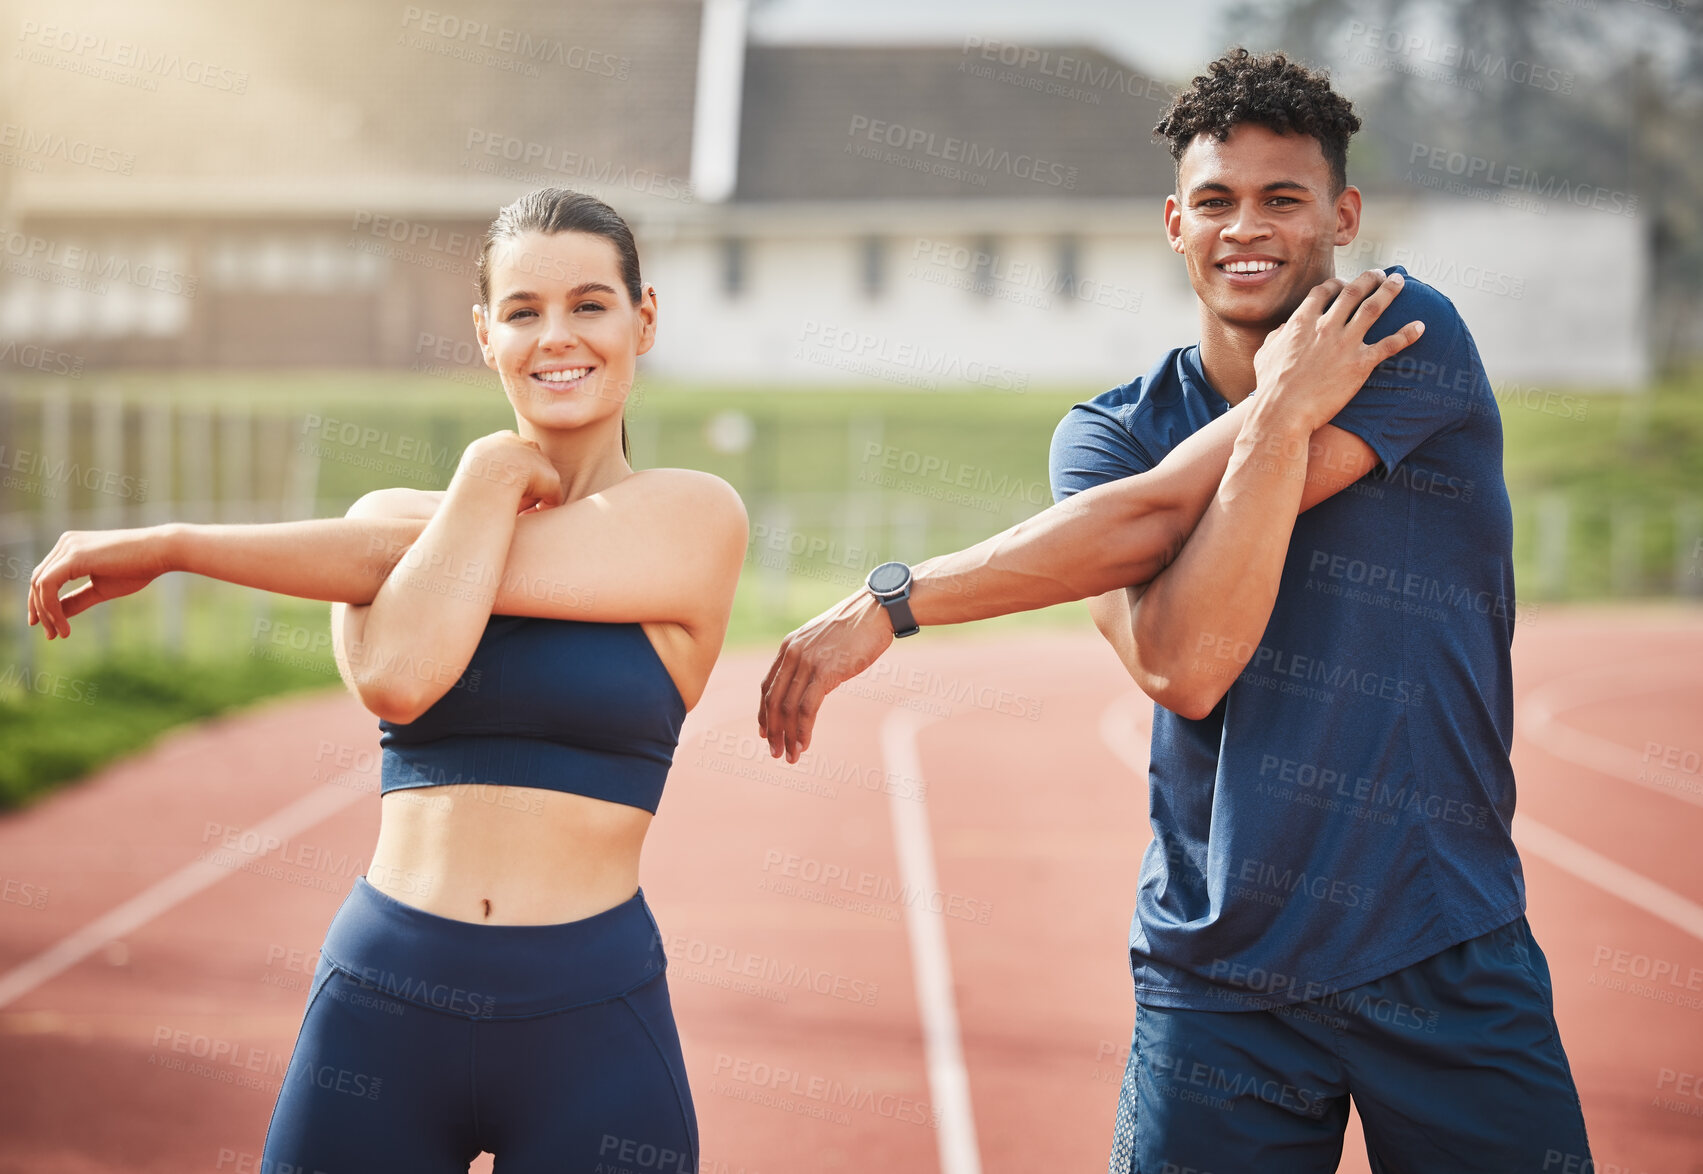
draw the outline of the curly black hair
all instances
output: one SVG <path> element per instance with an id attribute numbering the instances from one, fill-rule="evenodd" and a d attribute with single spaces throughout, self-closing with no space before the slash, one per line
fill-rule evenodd
<path id="1" fill-rule="evenodd" d="M 1331 89 L 1327 72 L 1292 62 L 1279 52 L 1253 56 L 1244 48 L 1236 48 L 1208 65 L 1209 73 L 1195 77 L 1189 87 L 1179 92 L 1154 126 L 1154 133 L 1169 140 L 1170 151 L 1180 173 L 1180 158 L 1195 135 L 1207 132 L 1223 142 L 1234 126 L 1244 123 L 1259 124 L 1279 133 L 1300 133 L 1316 138 L 1331 169 L 1335 195 L 1346 187 L 1347 140 L 1362 126 L 1349 101 Z"/>

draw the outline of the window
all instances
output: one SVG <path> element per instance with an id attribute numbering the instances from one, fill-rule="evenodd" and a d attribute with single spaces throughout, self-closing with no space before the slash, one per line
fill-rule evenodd
<path id="1" fill-rule="evenodd" d="M 983 235 L 975 239 L 972 273 L 972 290 L 984 298 L 990 298 L 995 292 L 994 274 L 997 261 L 997 240 L 991 236 Z"/>
<path id="2" fill-rule="evenodd" d="M 1068 306 L 1076 300 L 1079 277 L 1080 249 L 1078 239 L 1071 234 L 1059 238 L 1056 255 L 1057 271 L 1053 288 Z"/>
<path id="3" fill-rule="evenodd" d="M 884 291 L 886 275 L 886 240 L 878 236 L 869 236 L 862 239 L 860 254 L 860 271 L 862 291 L 868 299 L 878 299 Z"/>
<path id="4" fill-rule="evenodd" d="M 727 237 L 722 241 L 722 290 L 730 297 L 738 297 L 745 292 L 747 280 L 747 242 L 742 237 Z"/>

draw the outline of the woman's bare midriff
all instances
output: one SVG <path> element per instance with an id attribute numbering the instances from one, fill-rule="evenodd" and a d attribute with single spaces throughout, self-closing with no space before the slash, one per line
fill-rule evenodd
<path id="1" fill-rule="evenodd" d="M 554 924 L 582 919 L 620 904 L 637 892 L 641 846 L 653 815 L 645 809 L 557 791 L 485 783 L 394 790 L 381 796 L 381 831 L 366 878 L 375 888 L 405 903 L 446 918 L 491 925 Z"/>

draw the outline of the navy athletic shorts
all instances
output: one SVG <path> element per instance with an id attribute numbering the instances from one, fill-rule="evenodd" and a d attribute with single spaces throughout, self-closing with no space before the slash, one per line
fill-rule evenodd
<path id="1" fill-rule="evenodd" d="M 691 1174 L 698 1162 L 697 1125 L 665 980 L 666 961 L 656 924 L 640 892 L 618 906 L 578 921 L 547 925 L 485 925 L 444 918 L 395 900 L 359 877 L 327 930 L 303 1020 L 267 1132 L 262 1174 L 462 1174 L 481 1151 L 492 1152 L 502 1174 L 632 1169 L 652 1174 Z"/>
<path id="2" fill-rule="evenodd" d="M 1330 1174 L 1337 1169 L 1352 1096 L 1375 1174 L 1540 1174 L 1592 1168 L 1579 1098 L 1555 1023 L 1547 962 L 1523 917 L 1378 979 L 1320 999 L 1258 1011 L 1179 1010 L 1139 1005 L 1119 1103 L 1109 1174 Z"/>

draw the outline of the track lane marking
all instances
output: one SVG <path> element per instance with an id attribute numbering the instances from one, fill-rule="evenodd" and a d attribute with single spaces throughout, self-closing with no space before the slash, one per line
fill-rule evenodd
<path id="1" fill-rule="evenodd" d="M 111 941 L 123 937 L 241 869 L 199 858 L 185 865 L 48 948 L 0 976 L 0 1008 L 5 1007 L 74 966 Z M 327 783 L 291 802 L 236 837 L 239 846 L 253 838 L 255 849 L 224 848 L 220 850 L 256 860 L 278 842 L 312 827 L 363 798 L 372 792 Z"/>
<path id="2" fill-rule="evenodd" d="M 1519 732 L 1536 747 L 1555 758 L 1577 765 L 1599 774 L 1640 785 L 1672 798 L 1703 807 L 1703 784 L 1692 790 L 1666 785 L 1648 778 L 1648 766 L 1638 751 L 1613 740 L 1569 726 L 1559 719 L 1562 713 L 1588 704 L 1659 692 L 1675 684 L 1703 687 L 1703 677 L 1694 658 L 1659 657 L 1617 666 L 1581 671 L 1550 679 L 1530 690 L 1519 707 Z M 1626 689 L 1616 678 L 1635 671 L 1645 678 L 1637 687 Z"/>
<path id="3" fill-rule="evenodd" d="M 924 1041 L 931 1100 L 939 1113 L 937 1140 L 942 1174 L 981 1174 L 981 1164 L 955 1001 L 943 912 L 935 911 L 924 901 L 906 901 L 905 914 Z M 939 890 L 926 797 L 901 797 L 896 789 L 889 791 L 889 805 L 902 884 L 911 893 L 933 894 Z M 880 733 L 882 752 L 890 777 L 924 778 L 915 737 L 920 729 L 938 719 L 900 709 L 892 711 L 882 722 Z"/>
<path id="4" fill-rule="evenodd" d="M 1703 941 L 1703 906 L 1623 865 L 1527 815 L 1516 814 L 1512 833 L 1519 848 Z M 1134 742 L 1125 701 L 1116 701 L 1103 711 L 1099 725 L 1102 742 L 1131 770 L 1144 775 L 1147 757 Z"/>

